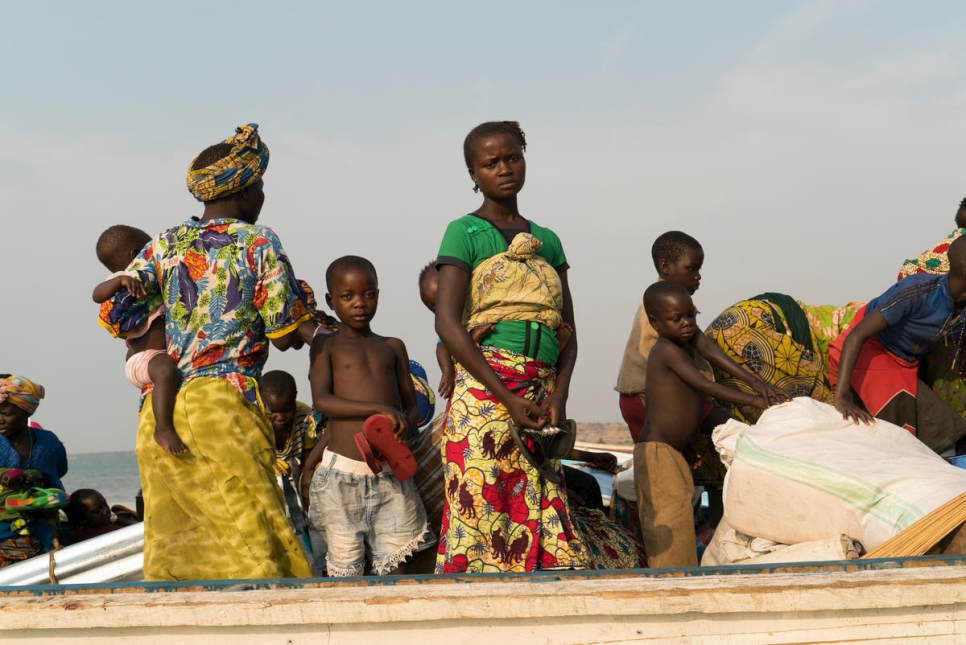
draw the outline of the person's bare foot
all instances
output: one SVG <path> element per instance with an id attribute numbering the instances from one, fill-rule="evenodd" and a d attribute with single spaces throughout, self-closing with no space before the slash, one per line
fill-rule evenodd
<path id="1" fill-rule="evenodd" d="M 568 323 L 562 321 L 556 331 L 558 339 L 558 351 L 562 351 L 569 342 L 574 332 L 574 328 Z"/>
<path id="2" fill-rule="evenodd" d="M 187 447 L 182 441 L 173 427 L 156 427 L 153 437 L 157 444 L 170 454 L 177 456 L 188 454 L 189 451 Z"/>

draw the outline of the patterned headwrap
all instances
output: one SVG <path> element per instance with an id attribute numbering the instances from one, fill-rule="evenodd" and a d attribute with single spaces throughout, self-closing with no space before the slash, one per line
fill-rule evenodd
<path id="1" fill-rule="evenodd" d="M 425 369 L 416 361 L 410 359 L 409 363 L 411 376 L 413 381 L 420 418 L 418 423 L 418 427 L 422 427 L 432 421 L 435 410 L 435 395 L 432 387 L 429 383 Z"/>
<path id="2" fill-rule="evenodd" d="M 236 135 L 228 138 L 223 142 L 234 145 L 229 155 L 209 166 L 198 170 L 192 170 L 197 157 L 189 165 L 187 180 L 187 188 L 198 201 L 207 202 L 239 192 L 255 182 L 264 174 L 269 162 L 269 150 L 257 134 L 258 124 L 251 123 L 236 128 Z"/>
<path id="3" fill-rule="evenodd" d="M 33 415 L 39 406 L 40 399 L 44 398 L 45 391 L 42 385 L 33 382 L 21 376 L 14 375 L 7 378 L 0 379 L 0 403 L 8 401 L 23 410 L 27 412 L 28 416 Z"/>

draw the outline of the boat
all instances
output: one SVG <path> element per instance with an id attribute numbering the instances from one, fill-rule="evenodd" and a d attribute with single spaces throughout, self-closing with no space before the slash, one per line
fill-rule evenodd
<path id="1" fill-rule="evenodd" d="M 781 564 L 741 564 L 729 566 L 611 571 L 549 571 L 522 573 L 260 580 L 141 582 L 143 524 L 137 524 L 0 570 L 0 638 L 4 644 L 49 642 L 141 644 L 176 641 L 181 645 L 231 643 L 368 643 L 390 638 L 393 644 L 451 642 L 633 643 L 643 641 L 698 644 L 839 642 L 860 643 L 907 642 L 966 643 L 966 554 Z"/>
<path id="2" fill-rule="evenodd" d="M 959 555 L 818 563 L 630 571 L 542 572 L 530 574 L 486 574 L 381 578 L 220 581 L 0 586 L 0 638 L 4 644 L 98 642 L 131 644 L 173 642 L 183 645 L 230 643 L 377 643 L 495 642 L 612 643 L 652 642 L 726 645 L 731 644 L 828 642 L 873 643 L 966 643 L 966 558 Z"/>

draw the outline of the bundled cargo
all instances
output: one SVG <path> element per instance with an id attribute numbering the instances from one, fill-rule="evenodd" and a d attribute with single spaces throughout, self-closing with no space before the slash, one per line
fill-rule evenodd
<path id="1" fill-rule="evenodd" d="M 837 539 L 844 534 L 858 540 L 870 551 L 932 511 L 966 492 L 966 471 L 948 464 L 904 429 L 880 420 L 868 426 L 846 421 L 834 407 L 808 398 L 797 398 L 791 402 L 766 410 L 754 427 L 732 420 L 716 429 L 712 439 L 729 468 L 724 487 L 725 516 L 737 532 L 785 544 Z"/>
<path id="2" fill-rule="evenodd" d="M 731 527 L 725 517 L 719 524 L 701 559 L 701 566 L 709 566 L 743 564 L 767 564 L 858 559 L 863 553 L 862 545 L 844 534 L 833 538 L 788 545 L 761 538 L 744 535 Z"/>

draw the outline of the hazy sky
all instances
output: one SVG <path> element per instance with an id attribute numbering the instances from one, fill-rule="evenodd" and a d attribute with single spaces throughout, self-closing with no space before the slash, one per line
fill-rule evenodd
<path id="1" fill-rule="evenodd" d="M 0 133 L 0 198 L 4 249 L 0 371 L 23 374 L 47 386 L 47 396 L 35 417 L 76 453 L 133 449 L 138 395 L 123 375 L 125 347 L 98 326 L 90 291 L 107 273 L 93 255 L 96 238 L 109 224 L 126 223 L 156 233 L 202 211 L 184 187 L 187 164 L 201 149 L 232 134 L 236 125 L 255 121 L 272 152 L 261 222 L 278 232 L 298 274 L 324 293 L 324 271 L 331 259 L 349 253 L 370 257 L 380 274 L 381 302 L 373 327 L 379 334 L 400 336 L 436 382 L 434 321 L 418 300 L 416 273 L 434 257 L 447 222 L 479 206 L 462 160 L 462 137 L 484 120 L 517 119 L 528 135 L 528 182 L 519 199 L 523 215 L 558 232 L 567 253 L 581 345 L 568 413 L 581 421 L 619 421 L 615 375 L 641 292 L 655 279 L 649 245 L 664 230 L 682 229 L 701 240 L 707 257 L 697 301 L 704 327 L 728 304 L 765 291 L 781 291 L 813 304 L 868 300 L 893 282 L 900 265 L 952 230 L 954 211 L 966 191 L 958 133 L 966 131 L 965 5 L 954 2 L 538 2 L 440 3 L 169 2 L 8 3 L 0 21 Z M 308 401 L 308 351 L 272 353 L 267 367 L 295 373 L 303 400 Z"/>

